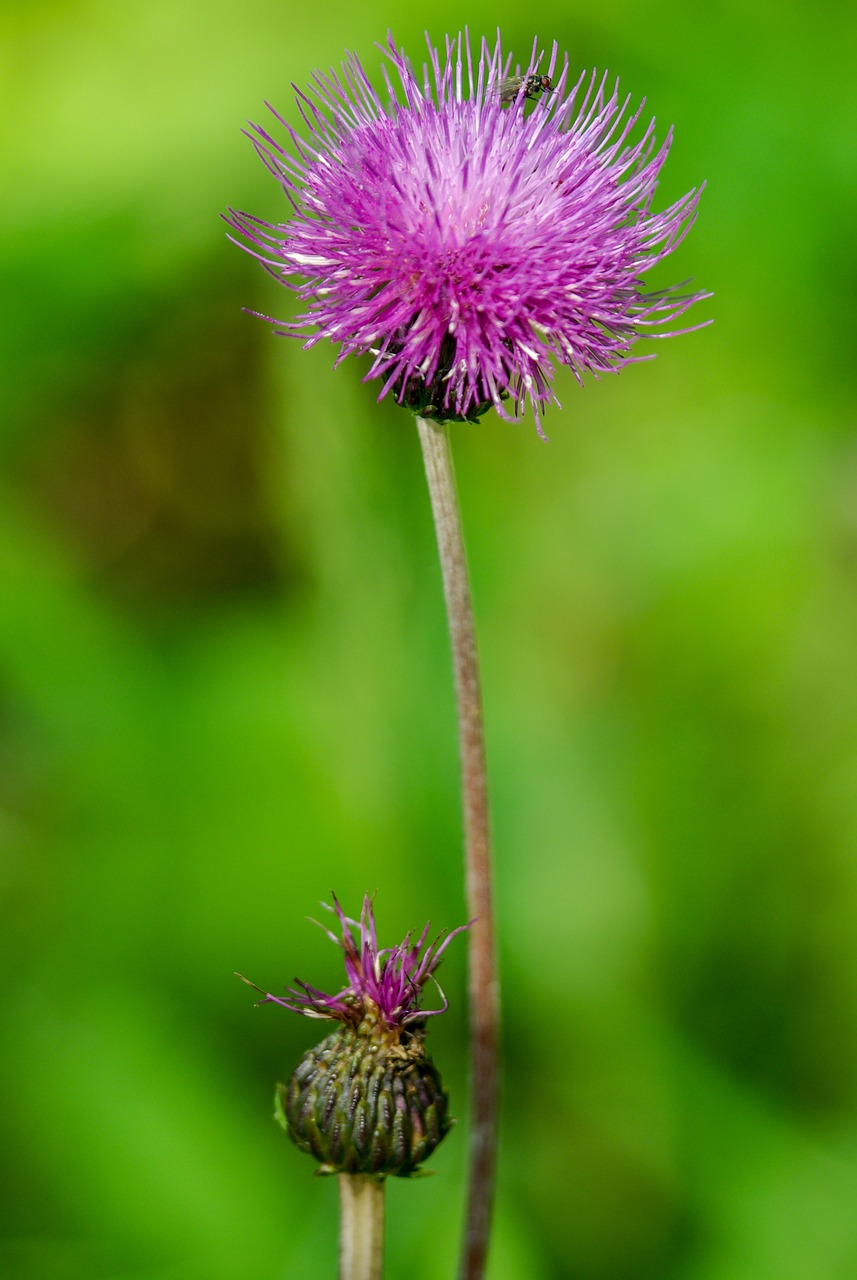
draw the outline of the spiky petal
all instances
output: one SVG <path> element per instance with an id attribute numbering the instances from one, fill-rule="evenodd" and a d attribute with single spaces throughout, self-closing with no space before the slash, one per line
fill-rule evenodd
<path id="1" fill-rule="evenodd" d="M 429 63 L 419 75 L 391 38 L 383 49 L 395 77 L 384 68 L 386 98 L 377 93 L 356 56 L 349 55 L 341 73 L 314 74 L 310 97 L 296 89 L 306 137 L 280 119 L 292 145 L 283 148 L 262 125 L 251 125 L 254 145 L 293 205 L 291 221 L 275 225 L 233 209 L 226 219 L 273 274 L 296 291 L 305 306 L 296 324 L 278 324 L 279 332 L 305 335 L 307 347 L 326 337 L 341 346 L 337 362 L 350 354 L 372 354 L 366 379 L 381 379 L 381 392 L 428 418 L 473 420 L 493 405 L 507 419 L 529 402 L 537 419 L 555 398 L 551 386 L 555 364 L 569 365 L 578 377 L 620 369 L 640 336 L 670 336 L 668 326 L 704 294 L 645 293 L 640 276 L 676 249 L 694 220 L 701 187 L 657 214 L 651 209 L 655 188 L 672 139 L 655 146 L 654 121 L 636 131 L 642 112 L 594 72 L 570 83 L 567 55 L 558 74 L 559 53 L 555 43 L 544 76 L 553 89 L 530 107 L 524 89 L 542 63 L 536 44 L 512 105 L 500 92 L 511 67 L 498 38 L 493 50 L 484 42 L 475 68 L 467 33 L 447 42 L 444 59 L 429 43 Z"/>
<path id="2" fill-rule="evenodd" d="M 338 917 L 341 933 L 339 937 L 327 928 L 323 931 L 343 950 L 348 984 L 334 995 L 328 995 L 300 980 L 295 987 L 287 988 L 287 999 L 264 992 L 259 1004 L 271 1002 L 310 1017 L 338 1020 L 355 1026 L 365 1017 L 378 1015 L 389 1028 L 400 1028 L 444 1012 L 448 1006 L 446 999 L 433 976 L 450 941 L 468 925 L 461 926 L 425 945 L 430 926 L 428 922 L 415 943 L 410 932 L 397 947 L 382 949 L 378 947 L 372 900 L 365 895 L 359 922 L 346 916 L 334 894 L 332 906 L 321 904 Z M 434 980 L 442 1000 L 441 1009 L 426 1010 L 421 1007 L 423 988 L 430 979 Z"/>

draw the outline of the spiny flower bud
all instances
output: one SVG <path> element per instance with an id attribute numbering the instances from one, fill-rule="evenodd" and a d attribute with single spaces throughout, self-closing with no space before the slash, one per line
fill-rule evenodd
<path id="1" fill-rule="evenodd" d="M 397 1032 L 367 1029 L 366 1022 L 356 1029 L 345 1025 L 307 1053 L 286 1084 L 277 1086 L 277 1117 L 298 1147 L 321 1161 L 321 1171 L 408 1176 L 432 1153 L 449 1129 L 448 1098 L 437 1069 L 424 1051 L 422 1030 Z"/>
<path id="2" fill-rule="evenodd" d="M 425 1019 L 446 1010 L 447 1003 L 441 990 L 442 1009 L 425 1011 L 420 1008 L 422 989 L 434 972 L 449 941 L 466 925 L 424 948 L 429 925 L 414 944 L 409 933 L 397 948 L 378 949 L 371 900 L 365 897 L 360 922 L 346 918 L 334 896 L 334 908 L 342 928 L 342 938 L 324 930 L 343 949 L 349 986 L 331 997 L 299 981 L 284 1000 L 264 992 L 260 1003 L 274 1002 L 310 1017 L 336 1020 L 344 1024 L 306 1054 L 285 1085 L 278 1083 L 275 1116 L 298 1147 L 320 1161 L 319 1172 L 406 1176 L 413 1174 L 449 1131 L 448 1098 L 439 1073 L 424 1049 Z M 351 933 L 359 928 L 359 946 Z"/>

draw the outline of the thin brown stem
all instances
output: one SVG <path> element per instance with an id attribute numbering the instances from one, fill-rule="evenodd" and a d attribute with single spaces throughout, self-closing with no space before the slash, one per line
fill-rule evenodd
<path id="1" fill-rule="evenodd" d="M 340 1192 L 340 1233 L 339 1280 L 381 1280 L 383 1269 L 384 1196 L 384 1181 L 369 1175 L 343 1173 L 338 1176 Z"/>
<path id="2" fill-rule="evenodd" d="M 482 1280 L 486 1261 L 494 1187 L 494 1171 L 497 1145 L 499 1010 L 492 904 L 492 877 L 484 732 L 474 618 L 447 428 L 421 418 L 417 419 L 438 543 L 452 651 L 457 704 L 462 791 L 466 893 L 469 917 L 475 918 L 469 933 L 469 982 L 472 1049 L 471 1074 L 471 1132 L 468 1200 L 459 1280 Z"/>

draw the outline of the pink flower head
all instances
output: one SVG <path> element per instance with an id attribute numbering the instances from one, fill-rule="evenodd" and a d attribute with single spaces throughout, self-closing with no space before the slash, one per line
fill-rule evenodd
<path id="1" fill-rule="evenodd" d="M 492 405 L 507 420 L 530 404 L 538 425 L 546 405 L 557 402 L 551 386 L 556 363 L 568 365 L 578 377 L 621 369 L 639 336 L 671 337 L 670 324 L 706 293 L 644 292 L 641 275 L 675 250 L 694 221 L 701 187 L 656 214 L 651 206 L 672 133 L 657 147 L 653 120 L 632 140 L 644 104 L 629 114 L 629 101 L 594 72 L 570 83 L 567 55 L 560 66 L 556 43 L 545 70 L 536 42 L 525 74 L 510 80 L 511 58 L 484 42 L 475 67 L 467 33 L 447 42 L 444 58 L 429 43 L 429 63 L 419 74 L 391 39 L 382 48 L 395 76 L 384 66 L 385 99 L 374 89 L 357 57 L 350 54 L 340 74 L 313 75 L 312 97 L 296 90 L 307 137 L 280 120 L 291 146 L 283 147 L 260 125 L 251 125 L 255 149 L 282 186 L 294 212 L 288 222 L 276 225 L 232 209 L 226 219 L 271 272 L 296 292 L 304 305 L 296 323 L 273 322 L 281 333 L 303 335 L 307 347 L 326 337 L 340 346 L 336 363 L 353 353 L 372 356 L 365 378 L 381 380 L 379 399 L 388 393 L 414 412 L 438 420 L 475 420 Z"/>
<path id="2" fill-rule="evenodd" d="M 423 987 L 433 975 L 449 942 L 469 925 L 460 926 L 426 946 L 429 927 L 428 922 L 415 943 L 410 932 L 397 947 L 378 949 L 372 901 L 365 895 L 359 923 L 345 916 L 334 894 L 332 906 L 322 905 L 337 916 L 341 927 L 341 938 L 328 929 L 323 930 L 343 951 L 348 984 L 335 995 L 327 995 L 296 978 L 297 987 L 287 988 L 287 999 L 264 993 L 258 1004 L 272 1002 L 310 1017 L 342 1021 L 356 1026 L 367 1016 L 380 1017 L 389 1028 L 402 1028 L 411 1023 L 445 1012 L 448 1003 L 436 980 L 443 1008 L 424 1011 L 420 1006 Z M 351 930 L 358 930 L 357 940 Z"/>

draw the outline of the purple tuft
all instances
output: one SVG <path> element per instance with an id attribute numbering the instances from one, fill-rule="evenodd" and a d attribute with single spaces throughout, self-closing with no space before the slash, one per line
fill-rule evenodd
<path id="1" fill-rule="evenodd" d="M 295 324 L 272 321 L 283 334 L 302 334 L 308 347 L 327 337 L 341 346 L 337 362 L 354 353 L 373 356 L 366 379 L 381 379 L 381 391 L 426 418 L 473 420 L 492 406 L 508 420 L 529 401 L 539 426 L 543 409 L 557 401 L 551 386 L 555 362 L 597 375 L 626 365 L 638 337 L 665 337 L 688 329 L 664 330 L 707 293 L 644 292 L 640 276 L 676 249 L 693 223 L 702 187 L 690 192 L 658 214 L 650 207 L 673 134 L 656 147 L 653 121 L 631 142 L 644 105 L 628 114 L 629 101 L 594 72 L 570 86 L 567 55 L 557 76 L 558 49 L 554 43 L 545 79 L 554 87 L 528 110 L 526 86 L 541 64 L 536 42 L 514 102 L 499 90 L 509 75 L 511 58 L 484 42 L 475 69 L 468 34 L 447 41 L 445 59 L 429 44 L 430 63 L 419 75 L 390 37 L 383 49 L 399 82 L 395 89 L 385 66 L 386 102 L 372 87 L 357 56 L 349 55 L 340 74 L 313 75 L 312 98 L 296 90 L 307 138 L 276 116 L 292 143 L 288 152 L 260 125 L 251 125 L 255 149 L 282 186 L 294 212 L 289 222 L 275 225 L 232 209 L 226 219 L 271 272 L 295 291 L 306 306 Z"/>
<path id="2" fill-rule="evenodd" d="M 341 938 L 326 928 L 325 932 L 343 951 L 348 984 L 335 995 L 328 995 L 299 980 L 296 987 L 287 988 L 287 1000 L 264 992 L 259 1004 L 272 1002 L 310 1017 L 342 1021 L 356 1026 L 368 1015 L 381 1017 L 389 1028 L 402 1028 L 414 1022 L 446 1011 L 447 1001 L 433 975 L 449 942 L 469 925 L 460 926 L 426 946 L 429 924 L 425 926 L 418 940 L 413 943 L 411 933 L 395 948 L 378 949 L 372 901 L 365 895 L 359 923 L 345 915 L 333 894 L 333 906 L 321 904 L 337 916 L 341 927 Z M 420 1006 L 423 988 L 430 978 L 435 982 L 443 1003 L 439 1010 L 423 1010 Z M 242 977 L 259 992 L 263 990 Z M 360 931 L 356 941 L 352 930 Z"/>

